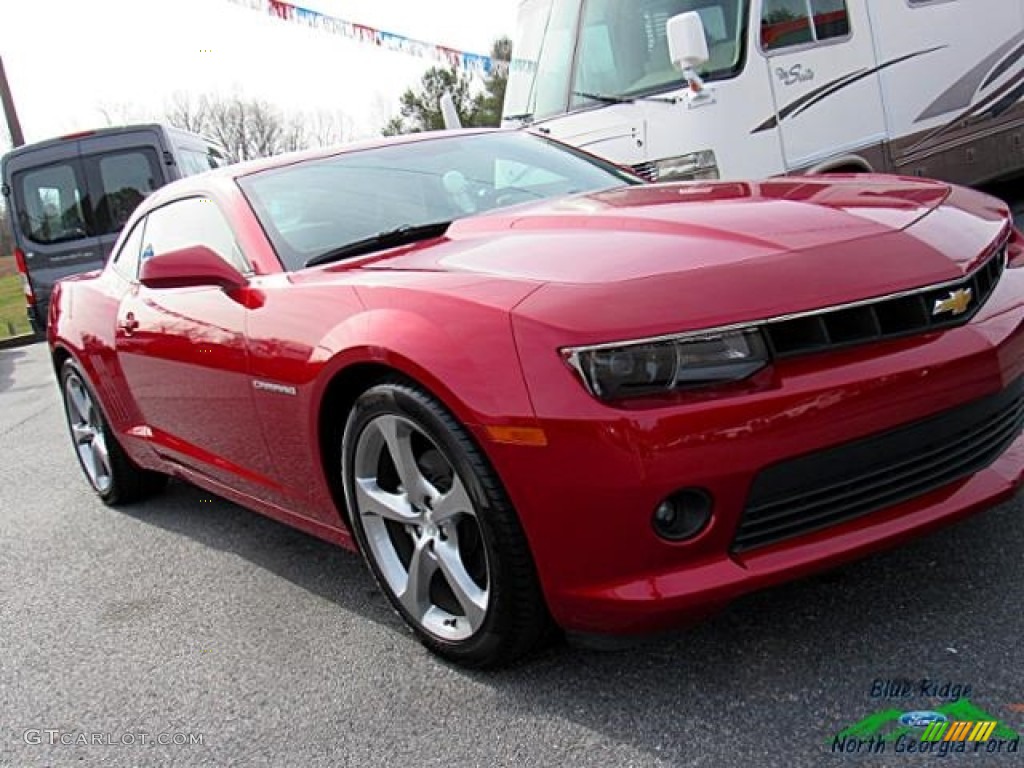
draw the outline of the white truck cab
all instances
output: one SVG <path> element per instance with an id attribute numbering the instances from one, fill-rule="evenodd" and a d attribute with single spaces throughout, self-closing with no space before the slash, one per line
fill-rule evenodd
<path id="1" fill-rule="evenodd" d="M 786 173 L 837 171 L 884 171 L 975 184 L 1024 172 L 1024 0 L 522 0 L 504 111 L 504 125 L 527 127 L 628 166 L 650 180 L 762 177 Z"/>

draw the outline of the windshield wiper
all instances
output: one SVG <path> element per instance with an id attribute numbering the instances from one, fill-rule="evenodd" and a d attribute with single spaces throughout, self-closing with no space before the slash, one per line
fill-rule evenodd
<path id="1" fill-rule="evenodd" d="M 357 240 L 315 256 L 305 262 L 304 267 L 312 267 L 385 248 L 395 247 L 441 236 L 445 233 L 452 222 L 443 221 L 414 226 L 403 225 L 394 229 L 381 232 L 363 239 Z"/>
<path id="2" fill-rule="evenodd" d="M 635 99 L 610 95 L 580 91 L 573 91 L 574 95 L 608 104 L 616 104 L 633 103 Z"/>
<path id="3" fill-rule="evenodd" d="M 518 121 L 524 124 L 528 124 L 532 123 L 534 116 L 534 112 L 524 112 L 524 113 L 509 115 L 502 115 L 502 120 L 511 120 Z"/>
<path id="4" fill-rule="evenodd" d="M 585 98 L 608 104 L 629 104 L 639 101 L 651 101 L 669 103 L 676 103 L 680 100 L 672 97 L 649 96 L 641 95 L 630 97 L 625 97 L 612 95 L 579 91 L 573 91 L 573 94 Z"/>

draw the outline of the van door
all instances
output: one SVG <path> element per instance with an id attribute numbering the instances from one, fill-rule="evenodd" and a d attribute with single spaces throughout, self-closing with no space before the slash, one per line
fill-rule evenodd
<path id="1" fill-rule="evenodd" d="M 780 130 L 787 171 L 808 170 L 830 158 L 852 155 L 866 158 L 873 168 L 884 168 L 885 116 L 866 2 L 848 3 L 844 0 L 761 0 L 759 49 L 766 58 L 777 114 L 764 126 Z"/>
<path id="2" fill-rule="evenodd" d="M 169 181 L 163 160 L 166 150 L 157 131 L 147 129 L 134 132 L 105 136 L 101 135 L 82 140 L 80 150 L 92 202 L 94 225 L 104 259 L 109 254 L 121 230 L 136 207 L 148 195 Z"/>
<path id="3" fill-rule="evenodd" d="M 45 327 L 51 290 L 56 281 L 66 276 L 101 266 L 104 252 L 99 239 L 95 235 L 87 179 L 74 142 L 68 142 L 11 158 L 9 167 L 12 201 L 12 223 L 16 244 L 23 250 L 30 285 L 36 302 L 34 310 L 30 309 L 30 319 L 38 331 Z"/>

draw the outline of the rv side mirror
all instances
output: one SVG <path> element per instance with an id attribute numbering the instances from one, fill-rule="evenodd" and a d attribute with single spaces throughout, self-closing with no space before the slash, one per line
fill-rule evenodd
<path id="1" fill-rule="evenodd" d="M 672 63 L 679 70 L 684 72 L 695 69 L 709 60 L 709 52 L 703 23 L 699 14 L 695 10 L 674 16 L 669 19 L 666 26 L 666 30 L 669 52 Z"/>

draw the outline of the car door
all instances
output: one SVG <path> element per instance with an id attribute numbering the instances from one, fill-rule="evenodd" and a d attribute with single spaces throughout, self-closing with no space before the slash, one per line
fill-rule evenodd
<path id="1" fill-rule="evenodd" d="M 848 3 L 844 0 L 761 0 L 759 51 L 766 59 L 776 107 L 775 123 L 780 131 L 787 170 L 806 170 L 830 158 L 854 154 L 868 158 L 880 166 L 886 134 L 885 116 L 867 6 L 864 2 Z"/>
<path id="2" fill-rule="evenodd" d="M 253 403 L 245 336 L 247 310 L 242 295 L 233 295 L 219 287 L 148 288 L 136 281 L 121 303 L 117 317 L 116 346 L 121 369 L 154 449 L 164 458 L 241 491 L 258 495 L 268 486 L 271 463 Z M 236 243 L 230 226 L 217 205 L 208 198 L 195 197 L 174 201 L 151 212 L 146 218 L 141 260 L 192 245 L 204 244 L 242 272 L 251 271 Z"/>

